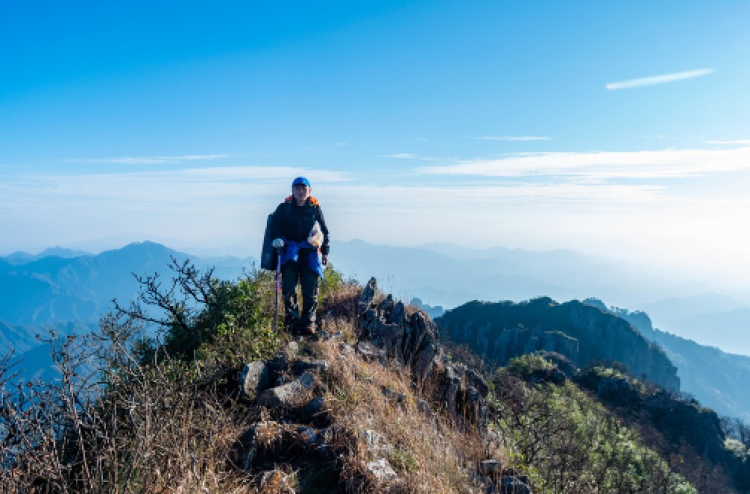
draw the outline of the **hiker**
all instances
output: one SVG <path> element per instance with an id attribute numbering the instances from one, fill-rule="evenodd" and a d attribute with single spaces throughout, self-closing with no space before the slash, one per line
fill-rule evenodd
<path id="1" fill-rule="evenodd" d="M 315 335 L 315 324 L 318 301 L 318 278 L 323 278 L 323 268 L 328 264 L 329 244 L 329 234 L 319 201 L 310 195 L 311 191 L 310 182 L 304 177 L 296 177 L 292 184 L 292 195 L 279 205 L 274 213 L 269 226 L 274 248 L 283 248 L 281 259 L 282 291 L 285 309 L 285 324 L 288 331 L 305 335 Z M 296 292 L 297 283 L 301 284 L 302 298 L 302 309 L 300 313 Z"/>

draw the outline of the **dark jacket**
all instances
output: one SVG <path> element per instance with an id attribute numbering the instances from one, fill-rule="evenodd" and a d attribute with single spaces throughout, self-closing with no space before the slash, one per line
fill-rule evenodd
<path id="1" fill-rule="evenodd" d="M 310 197 L 305 205 L 301 206 L 297 206 L 295 201 L 291 195 L 284 202 L 279 205 L 274 213 L 270 226 L 270 235 L 272 239 L 283 238 L 296 242 L 301 242 L 306 240 L 315 222 L 319 223 L 322 232 L 324 236 L 324 241 L 320 250 L 323 255 L 328 255 L 330 249 L 329 244 L 329 234 L 321 207 L 317 199 Z"/>

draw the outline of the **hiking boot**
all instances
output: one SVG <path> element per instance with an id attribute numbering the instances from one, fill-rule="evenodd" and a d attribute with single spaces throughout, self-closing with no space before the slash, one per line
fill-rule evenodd
<path id="1" fill-rule="evenodd" d="M 298 334 L 302 335 L 303 336 L 311 336 L 316 334 L 315 324 L 310 323 L 312 324 L 301 325 L 299 328 Z"/>
<path id="2" fill-rule="evenodd" d="M 284 326 L 285 326 L 287 332 L 294 334 L 298 331 L 300 327 L 300 323 L 298 319 L 292 318 L 286 318 L 284 322 Z"/>

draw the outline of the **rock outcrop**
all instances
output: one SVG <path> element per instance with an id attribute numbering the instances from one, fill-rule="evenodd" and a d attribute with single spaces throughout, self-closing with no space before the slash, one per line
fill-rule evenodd
<path id="1" fill-rule="evenodd" d="M 576 301 L 559 304 L 546 297 L 520 303 L 506 302 L 491 303 L 483 302 L 471 302 L 450 311 L 436 321 L 454 342 L 468 345 L 488 361 L 505 366 L 512 358 L 535 351 L 553 352 L 564 356 L 580 367 L 595 361 L 616 361 L 625 364 L 633 377 L 657 384 L 670 391 L 679 391 L 680 385 L 677 370 L 660 347 L 646 340 L 637 329 L 624 320 L 593 306 Z"/>
<path id="2" fill-rule="evenodd" d="M 357 350 L 369 359 L 377 358 L 384 363 L 389 362 L 410 372 L 416 387 L 423 391 L 425 383 L 438 384 L 432 391 L 435 399 L 442 404 L 447 413 L 458 423 L 473 427 L 486 428 L 487 410 L 485 399 L 489 388 L 484 378 L 475 371 L 451 363 L 440 347 L 437 327 L 421 309 L 408 316 L 404 303 L 388 295 L 378 305 L 374 302 L 377 291 L 377 282 L 373 277 L 362 291 L 358 303 L 361 328 Z"/>

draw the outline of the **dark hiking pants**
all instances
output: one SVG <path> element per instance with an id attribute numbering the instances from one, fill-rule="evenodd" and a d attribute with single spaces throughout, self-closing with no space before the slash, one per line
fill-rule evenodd
<path id="1" fill-rule="evenodd" d="M 282 266 L 282 291 L 285 307 L 287 328 L 298 326 L 305 327 L 314 325 L 318 303 L 318 274 L 314 272 L 299 262 L 289 261 Z M 296 290 L 297 283 L 300 282 L 303 302 L 300 313 Z"/>

